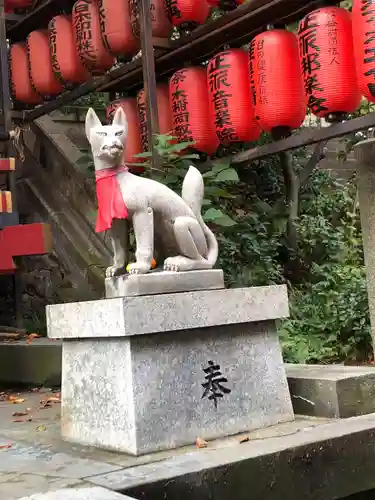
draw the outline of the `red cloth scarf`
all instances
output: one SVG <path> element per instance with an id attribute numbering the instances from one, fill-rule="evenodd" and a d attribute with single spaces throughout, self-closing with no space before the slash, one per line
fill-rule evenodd
<path id="1" fill-rule="evenodd" d="M 112 219 L 126 219 L 128 216 L 128 210 L 123 200 L 118 181 L 116 177 L 117 173 L 128 171 L 127 166 L 121 166 L 100 170 L 96 172 L 96 190 L 98 205 L 98 210 L 96 226 L 96 232 L 102 232 L 112 227 Z"/>

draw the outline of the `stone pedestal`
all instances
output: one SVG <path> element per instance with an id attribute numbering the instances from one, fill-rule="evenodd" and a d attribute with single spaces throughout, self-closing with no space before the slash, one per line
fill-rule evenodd
<path id="1" fill-rule="evenodd" d="M 211 290 L 107 299 L 96 301 L 47 306 L 48 336 L 63 339 L 62 374 L 62 436 L 67 440 L 137 455 L 194 443 L 198 436 L 208 440 L 268 426 L 293 419 L 293 412 L 274 319 L 288 316 L 288 303 L 286 287 L 282 286 Z"/>
<path id="2" fill-rule="evenodd" d="M 359 202 L 365 262 L 371 325 L 372 342 L 375 350 L 375 139 L 369 139 L 355 144 L 354 150 L 357 162 Z"/>

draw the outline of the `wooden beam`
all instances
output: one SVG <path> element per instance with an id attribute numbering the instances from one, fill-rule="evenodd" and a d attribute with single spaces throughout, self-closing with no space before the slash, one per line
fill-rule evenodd
<path id="1" fill-rule="evenodd" d="M 241 152 L 227 158 L 223 158 L 223 162 L 227 160 L 235 164 L 239 164 L 264 158 L 268 156 L 286 151 L 291 150 L 325 141 L 363 130 L 366 130 L 371 127 L 375 127 L 375 111 L 366 115 L 343 122 L 334 124 L 328 127 L 320 128 L 308 128 L 301 129 L 293 135 L 287 138 L 276 141 Z"/>
<path id="2" fill-rule="evenodd" d="M 153 155 L 153 158 L 156 164 L 160 163 L 155 152 L 154 143 L 154 135 L 159 133 L 158 107 L 157 100 L 154 49 L 152 41 L 152 25 L 151 0 L 142 0 L 139 4 L 139 16 L 142 58 L 143 78 L 145 98 L 147 128 L 148 136 L 148 146 Z"/>

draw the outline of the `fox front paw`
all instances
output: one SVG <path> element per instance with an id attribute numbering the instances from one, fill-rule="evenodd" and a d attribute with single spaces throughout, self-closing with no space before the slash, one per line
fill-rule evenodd
<path id="1" fill-rule="evenodd" d="M 115 265 L 108 267 L 106 270 L 106 278 L 110 278 L 124 274 L 125 274 L 125 269 L 122 265 L 122 267 L 114 266 Z"/>
<path id="2" fill-rule="evenodd" d="M 151 264 L 149 264 L 142 262 L 136 262 L 128 265 L 127 268 L 129 274 L 144 274 L 148 273 L 151 269 Z"/>

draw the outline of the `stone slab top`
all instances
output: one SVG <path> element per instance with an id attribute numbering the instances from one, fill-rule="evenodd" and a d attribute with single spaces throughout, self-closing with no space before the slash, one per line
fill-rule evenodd
<path id="1" fill-rule="evenodd" d="M 287 290 L 285 285 L 199 291 L 146 296 L 126 297 L 74 303 L 51 305 L 46 307 L 48 337 L 66 339 L 120 337 L 225 325 L 273 320 L 288 317 L 289 313 Z"/>
<path id="2" fill-rule="evenodd" d="M 184 292 L 203 290 L 220 289 L 224 288 L 224 275 L 222 269 L 211 269 L 209 270 L 194 270 L 187 272 L 155 271 L 145 274 L 124 275 L 105 279 L 106 298 L 122 297 Z"/>
<path id="3" fill-rule="evenodd" d="M 289 378 L 313 379 L 324 380 L 337 381 L 345 379 L 355 378 L 364 376 L 375 375 L 375 366 L 357 366 L 335 365 L 317 365 L 295 364 L 285 364 L 286 373 Z"/>
<path id="4" fill-rule="evenodd" d="M 50 491 L 45 493 L 37 493 L 30 496 L 20 498 L 19 500 L 134 500 L 129 497 L 101 487 L 91 487 L 87 488 L 65 488 L 54 491 Z"/>

